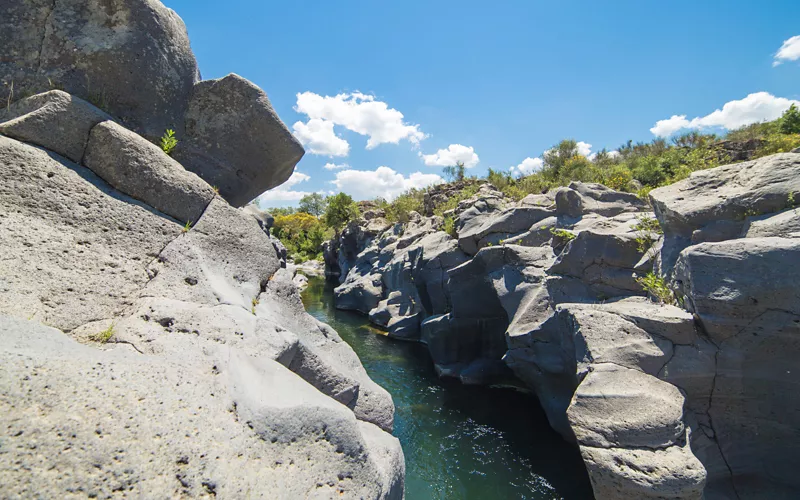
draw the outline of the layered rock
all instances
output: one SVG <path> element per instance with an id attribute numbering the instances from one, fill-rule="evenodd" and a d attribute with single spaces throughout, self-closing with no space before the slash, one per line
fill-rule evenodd
<path id="1" fill-rule="evenodd" d="M 413 340 L 416 324 L 440 375 L 456 377 L 465 383 L 492 384 L 509 382 L 503 363 L 537 396 L 553 428 L 580 447 L 597 498 L 791 498 L 796 487 L 792 449 L 797 446 L 794 417 L 800 407 L 792 363 L 800 352 L 794 340 L 800 320 L 800 296 L 796 293 L 800 202 L 800 158 L 795 154 L 782 154 L 694 173 L 686 180 L 650 192 L 654 213 L 637 197 L 593 184 L 578 183 L 514 203 L 488 184 L 446 216 L 454 217 L 455 238 L 438 231 L 437 218 L 413 217 L 411 222 L 373 237 L 362 247 L 337 292 L 337 306 L 360 310 L 395 336 Z M 676 294 L 675 305 L 659 304 L 649 298 L 640 278 L 651 272 Z M 456 260 L 436 273 L 425 273 L 428 248 L 420 242 L 437 240 Z M 419 292 L 433 289 L 444 310 Z M 420 256 L 407 250 L 416 244 L 424 249 Z"/>
<path id="2" fill-rule="evenodd" d="M 219 192 L 240 206 L 257 190 L 285 180 L 303 152 L 274 113 L 264 93 L 239 77 L 197 84 L 196 68 L 180 18 L 154 0 L 125 0 L 114 4 L 70 1 L 14 3 L 0 7 L 2 42 L 9 50 L 0 59 L 0 75 L 24 93 L 50 78 L 105 109 L 58 89 L 14 102 L 0 117 L 0 371 L 0 472 L 5 496 L 247 497 L 251 496 L 381 498 L 403 498 L 404 460 L 398 439 L 391 436 L 394 408 L 390 395 L 371 380 L 351 348 L 329 327 L 305 313 L 295 282 L 295 271 L 279 241 L 269 235 L 270 218 L 251 207 L 240 211 L 229 203 L 202 177 L 231 180 Z M 216 162 L 182 164 L 148 141 L 176 122 L 180 140 Z M 202 142 L 221 127 L 234 136 L 241 125 L 253 128 L 223 149 Z M 81 82 L 113 85 L 99 100 Z M 184 137 L 183 115 L 195 121 Z M 250 112 L 233 124 L 230 114 Z"/>

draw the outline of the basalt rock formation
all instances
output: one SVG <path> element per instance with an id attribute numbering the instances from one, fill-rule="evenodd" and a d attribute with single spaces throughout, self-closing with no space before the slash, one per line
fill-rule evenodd
<path id="1" fill-rule="evenodd" d="M 305 313 L 282 244 L 269 234 L 270 218 L 253 207 L 234 208 L 206 179 L 234 179 L 218 191 L 240 205 L 256 192 L 235 187 L 254 178 L 261 188 L 289 176 L 303 150 L 287 134 L 262 91 L 239 77 L 196 83 L 197 72 L 181 20 L 154 0 L 126 0 L 112 3 L 87 1 L 7 2 L 0 7 L 1 73 L 18 89 L 40 90 L 41 79 L 58 78 L 63 87 L 16 100 L 0 113 L 0 473 L 4 497 L 128 497 L 319 498 L 403 498 L 404 460 L 398 439 L 391 436 L 394 408 L 390 395 L 370 379 L 352 349 L 333 330 Z M 178 155 L 172 158 L 147 139 L 186 115 L 194 122 L 185 128 L 186 147 L 209 159 L 201 171 Z M 230 116 L 215 116 L 219 106 L 236 113 L 234 103 L 249 110 L 250 132 L 226 148 L 207 148 L 206 134 L 231 125 Z M 84 79 L 107 90 L 103 110 L 80 97 L 90 97 Z M 204 89 L 192 97 L 192 86 Z"/>
<path id="2" fill-rule="evenodd" d="M 266 190 L 281 184 L 289 177 L 305 151 L 275 113 L 265 93 L 250 82 L 234 74 L 218 80 L 202 81 L 183 21 L 176 13 L 156 0 L 123 0 L 114 2 L 102 0 L 9 0 L 0 4 L 0 45 L 5 48 L 0 55 L 0 92 L 4 103 L 13 103 L 25 98 L 52 90 L 60 90 L 85 100 L 113 116 L 125 127 L 152 141 L 158 139 L 168 129 L 174 129 L 180 141 L 175 156 L 186 169 L 197 174 L 234 206 L 241 207 Z M 27 114 L 28 110 L 19 108 L 18 113 Z M 77 163 L 81 159 L 66 155 Z"/>
<path id="3" fill-rule="evenodd" d="M 553 428 L 580 447 L 597 499 L 657 498 L 666 499 L 792 498 L 798 489 L 796 447 L 800 445 L 797 359 L 800 355 L 800 199 L 800 154 L 786 153 L 694 173 L 684 181 L 651 192 L 649 203 L 595 184 L 579 183 L 514 202 L 488 184 L 454 210 L 455 235 L 443 233 L 443 219 L 411 213 L 410 222 L 373 233 L 363 231 L 367 220 L 350 224 L 363 232 L 335 262 L 345 272 L 336 291 L 337 307 L 361 311 L 387 330 L 389 336 L 426 343 L 440 375 L 459 378 L 464 384 L 508 384 L 511 374 L 537 396 Z M 643 276 L 662 277 L 661 289 L 644 289 Z"/>

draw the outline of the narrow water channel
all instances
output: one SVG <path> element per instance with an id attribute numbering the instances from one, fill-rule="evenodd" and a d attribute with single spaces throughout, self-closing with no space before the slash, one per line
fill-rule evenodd
<path id="1" fill-rule="evenodd" d="M 320 278 L 311 278 L 302 298 L 310 314 L 333 327 L 354 349 L 371 377 L 390 392 L 396 406 L 394 435 L 401 441 L 406 461 L 406 500 L 449 499 L 592 499 L 591 487 L 577 448 L 568 444 L 550 428 L 544 414 L 534 397 L 514 391 L 461 385 L 458 381 L 439 380 L 424 345 L 393 340 L 379 334 L 363 316 L 351 312 L 335 310 L 333 303 L 333 285 Z"/>

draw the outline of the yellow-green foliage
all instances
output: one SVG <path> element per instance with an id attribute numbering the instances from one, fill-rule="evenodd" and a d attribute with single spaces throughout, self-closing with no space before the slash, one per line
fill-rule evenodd
<path id="1" fill-rule="evenodd" d="M 163 135 L 160 140 L 160 147 L 166 154 L 171 155 L 178 143 L 174 130 L 168 128 Z"/>
<path id="2" fill-rule="evenodd" d="M 326 227 L 319 218 L 304 212 L 276 216 L 272 230 L 274 236 L 279 238 L 286 247 L 289 254 L 297 263 L 318 258 L 321 254 L 322 243 L 332 237 L 334 233 L 332 229 Z"/>
<path id="3" fill-rule="evenodd" d="M 456 238 L 458 237 L 455 226 L 455 219 L 451 216 L 445 216 L 443 226 L 443 231 L 451 236 L 451 237 Z"/>
<path id="4" fill-rule="evenodd" d="M 434 214 L 442 217 L 445 212 L 455 209 L 461 201 L 468 199 L 475 195 L 477 193 L 480 186 L 477 182 L 476 184 L 471 184 L 465 187 L 448 198 L 446 202 L 434 208 Z"/>
<path id="5" fill-rule="evenodd" d="M 396 222 L 404 223 L 409 221 L 409 212 L 415 211 L 422 214 L 424 207 L 424 198 L 425 190 L 412 189 L 399 196 L 385 208 L 387 221 Z"/>
<path id="6" fill-rule="evenodd" d="M 107 329 L 100 332 L 96 334 L 89 336 L 90 340 L 101 343 L 105 344 L 113 337 L 115 333 L 114 329 L 115 325 L 112 323 Z"/>
<path id="7" fill-rule="evenodd" d="M 667 285 L 663 278 L 651 272 L 643 277 L 636 278 L 637 283 L 639 283 L 647 293 L 662 303 L 672 305 L 675 303 L 675 298 L 673 292 Z"/>
<path id="8" fill-rule="evenodd" d="M 657 239 L 659 234 L 663 234 L 663 232 L 658 221 L 655 219 L 646 215 L 637 215 L 637 223 L 633 226 L 636 233 L 637 250 L 643 254 L 649 250 Z"/>
<path id="9" fill-rule="evenodd" d="M 552 227 L 554 228 L 550 228 L 550 231 L 553 236 L 560 238 L 567 242 L 571 241 L 577 237 L 573 232 L 563 229 Z"/>

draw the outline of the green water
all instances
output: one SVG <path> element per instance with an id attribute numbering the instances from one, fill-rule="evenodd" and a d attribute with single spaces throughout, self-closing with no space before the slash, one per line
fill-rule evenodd
<path id="1" fill-rule="evenodd" d="M 333 308 L 332 285 L 319 278 L 311 278 L 302 298 L 309 313 L 332 326 L 352 346 L 372 378 L 391 393 L 396 407 L 394 434 L 401 441 L 406 461 L 406 500 L 454 499 L 592 499 L 591 488 L 577 448 L 563 441 L 548 425 L 544 414 L 535 398 L 515 391 L 462 386 L 458 381 L 439 380 L 424 345 L 394 340 L 378 334 L 363 316 Z"/>

